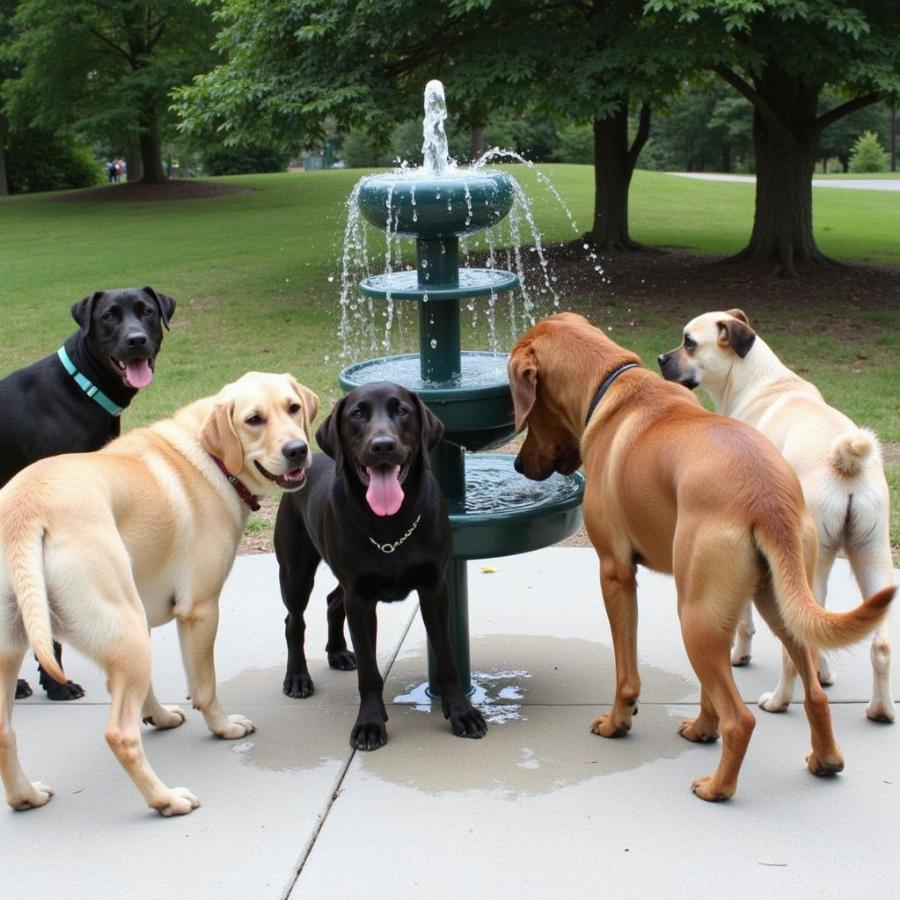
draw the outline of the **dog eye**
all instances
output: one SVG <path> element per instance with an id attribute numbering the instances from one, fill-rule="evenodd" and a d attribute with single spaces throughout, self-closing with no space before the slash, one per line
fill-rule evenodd
<path id="1" fill-rule="evenodd" d="M 689 336 L 685 335 L 684 340 L 684 346 L 686 350 L 692 350 L 697 347 L 697 342 Z"/>
<path id="2" fill-rule="evenodd" d="M 150 307 L 143 307 L 140 313 L 141 317 L 148 318 L 153 316 L 154 312 Z"/>
<path id="3" fill-rule="evenodd" d="M 364 416 L 363 410 L 360 408 L 356 408 L 350 413 L 350 417 L 356 419 L 362 419 Z"/>
<path id="4" fill-rule="evenodd" d="M 294 415 L 298 413 L 301 409 L 300 404 L 296 403 L 292 403 L 288 409 L 289 414 Z"/>
<path id="5" fill-rule="evenodd" d="M 253 426 L 261 426 L 264 422 L 263 418 L 258 414 L 254 414 L 245 419 L 246 424 Z"/>
<path id="6" fill-rule="evenodd" d="M 409 410 L 405 407 L 399 404 L 396 409 L 395 414 L 399 417 L 403 418 L 409 415 Z"/>
<path id="7" fill-rule="evenodd" d="M 110 311 L 107 311 L 101 315 L 101 320 L 105 322 L 112 322 L 115 318 L 114 314 Z"/>

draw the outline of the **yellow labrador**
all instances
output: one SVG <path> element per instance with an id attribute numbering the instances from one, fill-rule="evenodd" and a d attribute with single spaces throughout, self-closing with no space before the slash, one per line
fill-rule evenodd
<path id="1" fill-rule="evenodd" d="M 173 417 L 129 433 L 96 452 L 46 458 L 23 470 L 0 491 L 0 767 L 8 804 L 18 810 L 45 805 L 53 794 L 49 786 L 28 781 L 18 759 L 11 719 L 17 671 L 30 642 L 43 667 L 62 683 L 66 680 L 52 653 L 52 639 L 66 640 L 93 658 L 106 672 L 112 701 L 105 739 L 149 805 L 164 816 L 187 814 L 200 803 L 188 789 L 163 785 L 144 757 L 140 731 L 141 719 L 159 728 L 174 728 L 185 720 L 181 708 L 161 706 L 150 685 L 150 645 L 148 629 L 176 619 L 192 701 L 214 735 L 234 740 L 254 730 L 254 724 L 240 715 L 227 715 L 217 699 L 213 654 L 220 590 L 231 567 L 243 528 L 256 496 L 301 489 L 307 479 L 309 426 L 317 410 L 317 397 L 288 374 L 248 373 L 215 395 L 182 408 Z"/>
<path id="2" fill-rule="evenodd" d="M 639 358 L 574 313 L 562 313 L 539 322 L 518 341 L 510 354 L 509 369 L 517 430 L 529 426 L 515 467 L 533 480 L 576 470 L 583 460 L 586 480 L 584 526 L 600 558 L 600 583 L 612 631 L 617 679 L 613 708 L 595 720 L 592 731 L 604 737 L 622 736 L 630 729 L 640 691 L 637 657 L 637 565 L 674 574 L 684 644 L 701 684 L 700 715 L 683 723 L 679 733 L 689 741 L 723 740 L 718 770 L 693 782 L 694 794 L 707 801 L 731 798 L 755 722 L 735 686 L 729 658 L 731 638 L 746 597 L 750 595 L 794 659 L 804 683 L 812 746 L 806 765 L 816 775 L 831 775 L 843 769 L 843 758 L 833 735 L 827 697 L 816 679 L 811 646 L 841 646 L 860 639 L 879 623 L 895 589 L 882 590 L 852 612 L 832 613 L 818 606 L 809 587 L 816 553 L 816 527 L 805 508 L 797 477 L 771 443 L 748 425 L 706 411 L 687 390 L 641 368 Z"/>
<path id="3" fill-rule="evenodd" d="M 827 404 L 816 387 L 790 370 L 752 328 L 744 311 L 733 309 L 726 312 L 707 312 L 685 325 L 682 346 L 657 357 L 664 376 L 692 388 L 700 384 L 711 396 L 717 412 L 740 420 L 756 428 L 774 443 L 797 473 L 807 505 L 815 521 L 819 539 L 819 553 L 814 579 L 814 595 L 824 606 L 829 575 L 838 551 L 845 552 L 864 598 L 894 582 L 889 533 L 889 493 L 876 436 L 868 429 L 858 427 L 845 415 Z M 865 713 L 873 721 L 894 722 L 895 708 L 890 685 L 890 627 L 887 615 L 876 630 L 871 648 L 873 692 Z M 796 672 L 789 658 L 785 656 L 778 686 L 760 697 L 759 706 L 771 712 L 783 712 L 792 701 Z M 741 666 L 749 661 L 754 627 L 749 603 L 739 623 L 731 663 Z M 823 683 L 833 682 L 825 656 L 819 658 L 819 675 Z"/>

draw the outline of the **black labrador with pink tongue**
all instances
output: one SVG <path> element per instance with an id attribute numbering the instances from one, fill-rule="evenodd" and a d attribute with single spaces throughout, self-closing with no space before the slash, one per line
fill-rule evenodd
<path id="1" fill-rule="evenodd" d="M 430 470 L 429 454 L 443 437 L 443 425 L 416 395 L 393 383 L 375 383 L 362 386 L 342 397 L 315 436 L 324 453 L 313 456 L 305 489 L 284 495 L 278 512 L 274 541 L 279 566 L 282 597 L 287 608 L 286 629 L 288 661 L 283 690 L 290 697 L 309 697 L 314 689 L 304 654 L 305 614 L 318 564 L 324 559 L 340 583 L 328 598 L 328 661 L 331 668 L 348 669 L 358 666 L 360 710 L 349 741 L 354 748 L 373 751 L 387 742 L 383 684 L 376 660 L 376 603 L 402 600 L 413 590 L 417 591 L 428 639 L 433 650 L 444 715 L 458 737 L 480 738 L 487 732 L 486 722 L 461 689 L 451 650 L 449 598 L 444 574 L 453 545 L 445 500 Z M 343 631 L 345 613 L 356 655 L 348 651 Z"/>
<path id="2" fill-rule="evenodd" d="M 140 390 L 151 383 L 163 335 L 176 306 L 173 298 L 147 287 L 133 289 L 98 291 L 72 305 L 71 314 L 80 327 L 56 352 L 0 380 L 0 488 L 19 471 L 39 459 L 63 453 L 96 451 L 120 434 L 120 414 Z M 83 690 L 75 683 L 58 684 L 41 669 L 40 681 L 51 700 L 70 700 L 83 696 Z M 32 693 L 26 681 L 18 681 L 16 698 Z"/>

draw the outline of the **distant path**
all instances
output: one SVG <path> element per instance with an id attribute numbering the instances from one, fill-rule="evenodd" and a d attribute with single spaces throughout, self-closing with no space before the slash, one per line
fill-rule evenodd
<path id="1" fill-rule="evenodd" d="M 890 191 L 900 192 L 900 179 L 833 179 L 821 179 L 813 178 L 812 183 L 814 187 L 827 187 L 848 189 Z M 667 173 L 681 177 L 712 181 L 755 183 L 755 175 L 718 174 L 712 173 Z"/>

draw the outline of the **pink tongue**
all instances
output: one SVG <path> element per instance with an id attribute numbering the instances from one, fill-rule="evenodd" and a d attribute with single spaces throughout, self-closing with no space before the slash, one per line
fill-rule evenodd
<path id="1" fill-rule="evenodd" d="M 404 496 L 398 477 L 399 471 L 399 465 L 394 467 L 366 468 L 370 479 L 366 497 L 367 501 L 374 514 L 381 516 L 392 516 L 401 508 Z"/>
<path id="2" fill-rule="evenodd" d="M 136 359 L 125 363 L 127 382 L 133 387 L 138 389 L 143 388 L 150 384 L 153 378 L 153 372 L 147 359 Z"/>

